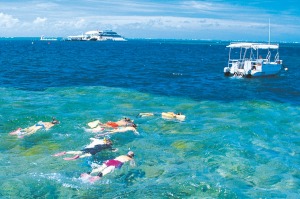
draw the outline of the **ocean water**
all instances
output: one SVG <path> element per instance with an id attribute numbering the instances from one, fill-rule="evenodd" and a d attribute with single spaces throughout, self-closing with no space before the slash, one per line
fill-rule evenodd
<path id="1" fill-rule="evenodd" d="M 33 39 L 1 39 L 0 44 L 0 140 L 0 198 L 298 198 L 300 193 L 300 79 L 300 44 L 281 44 L 281 58 L 288 70 L 275 77 L 242 79 L 223 77 L 223 70 L 228 58 L 227 42 L 170 40 L 130 40 L 126 42 L 44 42 Z M 130 132 L 110 136 L 118 152 L 103 151 L 92 157 L 67 162 L 60 157 L 52 157 L 55 153 L 66 150 L 79 150 L 90 143 L 89 139 L 95 135 L 84 130 L 88 122 L 98 119 L 102 121 L 115 121 L 128 116 L 138 125 L 139 137 Z M 129 149 L 135 152 L 136 167 L 126 165 L 93 184 L 85 183 L 80 180 L 80 174 L 91 170 L 91 163 L 101 163 L 106 160 L 128 152 Z M 28 127 L 39 121 L 50 121 L 53 116 L 62 122 L 48 131 L 41 131 L 20 140 L 7 134 L 18 127 Z M 159 113 L 168 111 L 181 112 L 186 115 L 186 120 L 182 122 L 162 119 Z M 141 112 L 154 112 L 154 116 L 141 118 L 136 116 Z"/>

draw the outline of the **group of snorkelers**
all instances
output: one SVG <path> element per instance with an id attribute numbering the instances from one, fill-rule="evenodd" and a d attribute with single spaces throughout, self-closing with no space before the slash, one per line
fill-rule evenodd
<path id="1" fill-rule="evenodd" d="M 132 131 L 136 134 L 139 134 L 136 129 L 138 127 L 133 122 L 133 121 L 128 118 L 123 119 L 116 122 L 110 122 L 102 123 L 98 120 L 87 123 L 90 129 L 86 129 L 94 133 L 99 132 L 103 132 L 107 128 L 106 133 L 98 134 L 97 137 L 104 136 L 104 139 L 94 138 L 89 138 L 92 142 L 83 149 L 79 151 L 65 151 L 52 155 L 55 156 L 62 156 L 68 154 L 75 156 L 64 158 L 64 160 L 75 160 L 81 158 L 92 156 L 102 151 L 107 149 L 115 152 L 119 149 L 112 148 L 112 141 L 106 137 L 109 134 L 113 134 L 119 132 L 123 132 Z M 98 180 L 105 175 L 112 172 L 117 168 L 121 168 L 124 163 L 130 161 L 131 165 L 135 165 L 134 160 L 134 153 L 130 150 L 126 155 L 122 155 L 112 159 L 106 161 L 101 165 L 93 164 L 93 168 L 91 172 L 81 174 L 81 178 L 84 182 L 88 182 L 93 183 Z"/>
<path id="2" fill-rule="evenodd" d="M 85 129 L 92 132 L 97 133 L 102 132 L 102 134 L 98 134 L 97 137 L 104 137 L 103 139 L 95 138 L 89 138 L 92 142 L 86 146 L 82 150 L 76 151 L 65 151 L 52 155 L 57 157 L 68 154 L 75 155 L 72 157 L 64 158 L 64 160 L 75 160 L 81 158 L 92 156 L 104 150 L 108 149 L 115 152 L 119 149 L 112 148 L 112 141 L 106 136 L 110 134 L 128 132 L 126 131 L 131 131 L 138 135 L 139 134 L 136 129 L 137 127 L 130 118 L 125 118 L 115 122 L 110 122 L 102 123 L 98 120 L 88 123 L 89 129 Z M 81 179 L 85 182 L 89 182 L 93 183 L 98 180 L 103 176 L 114 171 L 114 169 L 119 168 L 126 162 L 130 161 L 131 165 L 135 165 L 133 158 L 134 158 L 134 153 L 130 150 L 126 155 L 122 155 L 112 159 L 106 161 L 101 165 L 94 164 L 92 171 L 81 175 Z M 13 131 L 8 134 L 21 138 L 31 135 L 35 133 L 39 130 L 48 130 L 52 127 L 60 123 L 59 121 L 53 118 L 51 122 L 46 122 L 40 121 L 34 125 L 26 128 L 19 128 Z"/>
<path id="3" fill-rule="evenodd" d="M 107 136 L 111 134 L 118 133 L 123 133 L 131 130 L 134 134 L 139 135 L 137 130 L 137 126 L 130 118 L 125 118 L 115 122 L 110 121 L 103 123 L 98 120 L 93 121 L 88 123 L 89 128 L 85 128 L 86 132 L 98 133 L 94 139 L 94 137 L 90 138 L 91 143 L 85 146 L 82 150 L 76 151 L 65 151 L 54 154 L 55 157 L 66 155 L 74 155 L 71 157 L 67 157 L 63 160 L 75 160 L 81 158 L 89 157 L 94 155 L 104 150 L 110 150 L 115 152 L 119 149 L 112 148 L 112 141 Z M 130 151 L 125 155 L 122 155 L 110 160 L 105 161 L 102 165 L 94 164 L 93 168 L 91 172 L 81 174 L 81 178 L 84 182 L 88 182 L 93 183 L 98 180 L 105 175 L 112 172 L 117 168 L 121 168 L 124 163 L 129 162 L 134 166 L 134 152 Z M 19 128 L 16 130 L 9 133 L 10 135 L 14 135 L 19 138 L 23 138 L 25 136 L 31 135 L 42 129 L 47 130 L 61 122 L 57 121 L 54 117 L 51 122 L 46 122 L 40 121 L 34 125 L 26 128 Z M 184 120 L 185 116 L 180 113 L 166 112 L 162 112 L 162 118 L 171 119 Z M 153 116 L 153 113 L 140 113 L 139 115 L 140 117 Z M 99 137 L 104 137 L 100 140 Z"/>

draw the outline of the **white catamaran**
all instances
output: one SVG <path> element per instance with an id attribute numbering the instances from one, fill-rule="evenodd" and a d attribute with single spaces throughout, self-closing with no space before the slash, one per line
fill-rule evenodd
<path id="1" fill-rule="evenodd" d="M 255 77 L 260 76 L 269 76 L 278 74 L 282 69 L 282 61 L 279 56 L 279 44 L 270 44 L 270 24 L 269 26 L 269 43 L 245 43 L 247 42 L 232 43 L 225 47 L 229 47 L 229 54 L 228 63 L 227 67 L 224 67 L 224 74 L 227 76 Z"/>
<path id="2" fill-rule="evenodd" d="M 224 68 L 224 74 L 227 76 L 237 76 L 248 77 L 276 75 L 281 71 L 282 67 L 282 61 L 279 57 L 279 44 L 274 44 L 252 43 L 232 43 L 226 47 L 230 48 L 229 55 L 228 66 Z M 235 49 L 239 49 L 238 57 L 232 57 L 236 53 Z"/>

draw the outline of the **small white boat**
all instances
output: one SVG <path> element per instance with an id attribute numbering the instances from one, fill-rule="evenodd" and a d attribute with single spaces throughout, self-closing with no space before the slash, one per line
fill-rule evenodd
<path id="1" fill-rule="evenodd" d="M 55 37 L 45 37 L 43 34 L 40 38 L 41 41 L 56 41 L 59 40 Z"/>
<path id="2" fill-rule="evenodd" d="M 282 69 L 282 61 L 279 56 L 279 44 L 261 43 L 247 43 L 243 42 L 241 43 L 232 43 L 226 47 L 230 48 L 229 53 L 228 66 L 224 68 L 224 74 L 227 76 L 253 77 L 262 76 L 269 76 L 278 74 Z"/>

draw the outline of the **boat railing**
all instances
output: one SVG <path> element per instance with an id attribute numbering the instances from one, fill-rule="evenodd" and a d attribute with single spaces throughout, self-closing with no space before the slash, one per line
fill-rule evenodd
<path id="1" fill-rule="evenodd" d="M 246 60 L 242 59 L 230 59 L 228 62 L 228 67 L 232 68 L 230 67 L 236 67 L 238 69 L 243 69 L 244 67 L 244 61 Z"/>
<path id="2" fill-rule="evenodd" d="M 228 62 L 228 67 L 232 67 L 235 63 L 239 62 L 239 59 L 229 59 Z"/>
<path id="3" fill-rule="evenodd" d="M 280 61 L 279 57 L 279 53 L 277 52 L 275 56 L 275 62 L 276 62 Z"/>
<path id="4" fill-rule="evenodd" d="M 268 53 L 266 57 L 266 58 L 268 61 L 269 62 L 270 62 L 271 52 L 269 50 Z"/>

